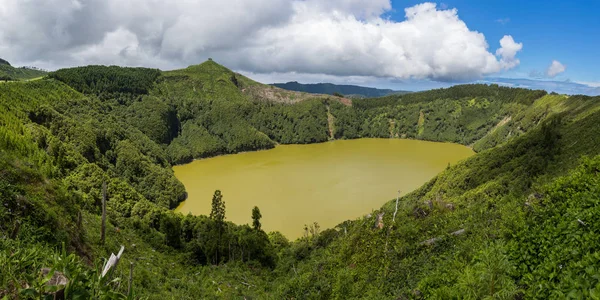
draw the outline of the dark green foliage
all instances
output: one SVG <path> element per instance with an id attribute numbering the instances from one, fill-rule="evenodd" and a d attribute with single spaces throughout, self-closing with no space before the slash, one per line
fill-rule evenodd
<path id="1" fill-rule="evenodd" d="M 394 137 L 399 138 L 412 138 L 435 141 L 449 141 L 466 145 L 470 145 L 484 138 L 491 141 L 486 135 L 491 134 L 496 135 L 495 144 L 489 143 L 485 147 L 481 141 L 475 150 L 482 150 L 497 145 L 501 133 L 505 134 L 502 138 L 512 132 L 504 131 L 495 132 L 494 127 L 506 121 L 505 118 L 532 104 L 535 100 L 545 95 L 545 91 L 535 91 L 502 87 L 494 85 L 462 85 L 449 88 L 382 98 L 353 100 L 352 108 L 339 105 L 331 105 L 332 114 L 336 117 L 335 125 L 336 129 L 335 138 L 375 137 L 384 138 Z"/>
<path id="2" fill-rule="evenodd" d="M 240 88 L 249 84 L 248 79 L 236 74 L 211 61 L 196 66 L 192 66 L 183 70 L 165 73 L 153 94 L 163 99 L 167 99 L 177 112 L 178 121 L 181 122 L 181 131 L 166 149 L 172 163 L 184 163 L 196 158 L 201 158 L 221 154 L 272 148 L 275 143 L 267 136 L 255 128 L 247 121 L 254 107 L 241 93 Z"/>
<path id="3" fill-rule="evenodd" d="M 170 160 L 174 163 L 183 163 L 192 161 L 195 158 L 202 158 L 216 155 L 227 152 L 224 141 L 217 137 L 210 134 L 210 133 L 204 126 L 195 124 L 193 121 L 188 121 L 182 126 L 181 135 L 174 139 L 167 149 Z"/>
<path id="4" fill-rule="evenodd" d="M 575 163 L 582 154 L 600 154 L 599 147 L 591 150 L 590 145 L 600 143 L 594 128 L 588 125 L 598 118 L 597 112 L 578 115 L 599 103 L 561 97 L 544 98 L 530 111 L 523 113 L 524 119 L 513 118 L 528 131 L 520 136 L 510 138 L 506 144 L 482 152 L 455 166 L 451 166 L 433 180 L 414 192 L 402 198 L 395 224 L 391 220 L 395 205 L 393 201 L 384 206 L 384 229 L 373 229 L 377 213 L 340 225 L 333 231 L 324 230 L 314 239 L 308 227 L 306 238 L 293 244 L 290 256 L 296 263 L 285 264 L 286 259 L 280 260 L 281 273 L 290 272 L 296 274 L 281 281 L 278 286 L 283 298 L 298 297 L 309 294 L 315 297 L 340 298 L 366 297 L 388 299 L 419 297 L 428 298 L 483 298 L 488 297 L 510 299 L 516 297 L 537 298 L 592 297 L 595 293 L 594 264 L 594 238 L 582 239 L 579 232 L 591 226 L 585 219 L 594 221 L 593 212 L 579 213 L 584 207 L 568 201 L 578 189 L 566 186 L 551 203 L 576 209 L 570 216 L 561 211 L 556 212 L 556 221 L 549 222 L 548 216 L 532 217 L 539 210 L 546 212 L 547 188 L 535 188 L 553 178 L 551 174 L 562 174 Z M 589 189 L 590 195 L 598 192 L 594 165 L 588 162 L 584 181 L 580 187 Z M 529 129 L 527 118 L 536 115 L 537 106 L 551 104 L 554 111 L 550 110 Z M 574 268 L 561 274 L 560 264 L 566 269 L 567 263 Z M 576 139 L 586 139 L 585 145 L 580 147 Z M 556 114 L 556 107 L 570 108 Z M 564 219 L 563 225 L 555 223 Z"/>
<path id="5" fill-rule="evenodd" d="M 162 73 L 158 69 L 118 67 L 117 66 L 86 66 L 59 70 L 51 73 L 47 76 L 61 81 L 72 87 L 81 93 L 96 95 L 103 99 L 115 98 L 121 95 L 131 96 L 134 95 L 148 94 L 154 83 Z"/>
<path id="6" fill-rule="evenodd" d="M 213 220 L 217 223 L 223 223 L 225 219 L 225 203 L 222 199 L 222 194 L 220 190 L 216 190 L 213 196 L 212 201 L 210 217 Z"/>
<path id="7" fill-rule="evenodd" d="M 253 219 L 252 225 L 254 229 L 258 231 L 261 230 L 261 225 L 260 220 L 262 217 L 262 216 L 258 207 L 256 205 L 252 210 L 252 221 Z"/>
<path id="8" fill-rule="evenodd" d="M 0 75 L 0 81 L 12 81 L 17 80 L 12 77 L 7 75 Z"/>
<path id="9" fill-rule="evenodd" d="M 284 144 L 303 144 L 327 141 L 327 110 L 324 102 L 317 100 L 307 100 L 294 105 L 270 104 L 260 103 L 255 105 L 255 110 L 250 119 L 250 123 L 260 131 L 265 133 L 269 138 Z"/>
<path id="10" fill-rule="evenodd" d="M 161 144 L 169 144 L 174 138 L 178 136 L 180 129 L 180 123 L 177 116 L 177 112 L 173 106 L 155 97 L 143 97 L 141 101 L 137 101 L 127 108 L 127 122 L 138 129 L 155 142 Z"/>
<path id="11" fill-rule="evenodd" d="M 598 197 L 600 157 L 587 159 L 568 176 L 558 178 L 577 165 L 582 155 L 600 155 L 600 103 L 598 97 L 547 95 L 543 92 L 482 85 L 468 85 L 407 95 L 354 101 L 353 107 L 325 99 L 305 100 L 295 104 L 277 104 L 254 98 L 241 90 L 258 84 L 211 61 L 158 76 L 155 70 L 103 67 L 62 71 L 67 83 L 85 90 L 87 96 L 54 79 L 0 84 L 0 237 L 0 298 L 37 297 L 48 291 L 39 269 L 47 267 L 62 271 L 73 283 L 69 291 L 84 298 L 123 299 L 127 286 L 116 278 L 127 278 L 129 262 L 134 262 L 134 296 L 153 298 L 397 299 L 402 298 L 592 298 L 598 296 Z M 261 229 L 262 216 L 257 207 L 252 212 L 252 226 L 227 223 L 222 193 L 215 192 L 211 216 L 186 216 L 170 211 L 186 197 L 184 186 L 174 177 L 171 164 L 220 154 L 273 147 L 277 143 L 310 143 L 328 140 L 328 112 L 335 138 L 394 137 L 457 142 L 472 146 L 480 153 L 446 170 L 420 188 L 402 198 L 394 221 L 395 200 L 368 215 L 323 230 L 315 223 L 306 227 L 304 237 L 292 242 L 278 232 L 267 234 Z M 98 280 L 102 261 L 122 245 L 126 247 L 124 260 L 109 279 Z M 101 183 L 108 183 L 108 214 L 106 244 L 99 244 Z M 384 213 L 382 230 L 373 226 L 379 213 Z M 75 75 L 91 79 L 79 82 Z M 122 87 L 133 82 L 131 91 Z"/>
<path id="12" fill-rule="evenodd" d="M 294 91 L 318 94 L 324 94 L 335 95 L 341 97 L 344 95 L 351 95 L 355 97 L 380 97 L 392 94 L 405 94 L 410 92 L 404 91 L 396 91 L 388 89 L 381 89 L 349 85 L 338 85 L 329 83 L 307 84 L 301 84 L 297 82 L 290 82 L 286 83 L 276 83 L 271 85 L 284 89 Z"/>
<path id="13" fill-rule="evenodd" d="M 360 112 L 355 109 L 349 108 L 338 102 L 331 102 L 330 107 L 331 114 L 335 116 L 335 127 L 334 138 L 339 139 L 352 139 L 360 137 L 361 123 Z"/>
<path id="14" fill-rule="evenodd" d="M 354 108 L 358 110 L 365 110 L 379 107 L 396 105 L 400 103 L 402 98 L 399 96 L 390 96 L 388 97 L 373 98 L 363 99 L 354 99 L 352 102 Z"/>
<path id="15" fill-rule="evenodd" d="M 452 99 L 456 100 L 464 98 L 494 98 L 501 102 L 510 103 L 515 102 L 527 105 L 532 104 L 535 100 L 545 96 L 547 92 L 540 90 L 532 90 L 520 88 L 514 88 L 496 85 L 496 84 L 487 85 L 483 84 L 467 84 L 465 85 L 457 85 L 449 88 L 441 89 L 437 89 L 416 93 L 412 93 L 399 96 L 389 96 L 390 98 L 399 97 L 403 104 L 407 104 L 428 101 L 432 99 Z"/>
<path id="16" fill-rule="evenodd" d="M 171 212 L 164 212 L 160 219 L 160 230 L 165 236 L 165 243 L 170 246 L 174 248 L 179 248 L 181 245 L 181 231 L 182 233 L 181 226 L 182 228 L 181 222 L 181 218 L 173 213 Z"/>
<path id="17" fill-rule="evenodd" d="M 11 64 L 7 61 L 1 58 L 0 59 L 0 64 L 5 65 L 11 66 Z"/>

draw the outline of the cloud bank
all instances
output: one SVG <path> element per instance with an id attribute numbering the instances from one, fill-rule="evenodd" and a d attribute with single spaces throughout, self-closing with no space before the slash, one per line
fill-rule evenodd
<path id="1" fill-rule="evenodd" d="M 579 94 L 593 96 L 600 96 L 600 84 L 595 82 L 591 83 L 585 82 L 559 81 L 547 80 L 523 79 L 515 78 L 499 78 L 490 77 L 479 81 L 480 83 L 497 84 L 506 86 L 545 90 L 549 92 L 556 92 L 560 94 L 567 94 L 572 95 Z"/>
<path id="2" fill-rule="evenodd" d="M 385 13 L 393 9 L 390 0 L 223 0 L 219 1 L 199 0 L 3 0 L 0 4 L 0 56 L 22 65 L 36 65 L 48 69 L 85 64 L 109 64 L 158 67 L 166 70 L 199 63 L 210 57 L 233 69 L 260 74 L 281 73 L 324 74 L 334 76 L 364 76 L 406 79 L 427 79 L 439 81 L 467 81 L 516 67 L 519 63 L 517 55 L 523 46 L 508 35 L 501 39 L 495 51 L 491 50 L 483 34 L 472 30 L 459 17 L 457 9 L 442 9 L 431 3 L 425 3 L 406 8 L 404 21 L 395 21 L 384 18 Z"/>

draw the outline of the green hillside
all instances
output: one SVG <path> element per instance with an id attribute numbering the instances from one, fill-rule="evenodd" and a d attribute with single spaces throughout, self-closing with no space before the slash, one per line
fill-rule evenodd
<path id="1" fill-rule="evenodd" d="M 42 269 L 61 272 L 69 281 L 64 291 L 66 298 L 131 299 L 135 298 L 212 299 L 279 299 L 544 298 L 596 298 L 600 293 L 600 271 L 595 267 L 600 259 L 598 196 L 600 164 L 600 97 L 559 95 L 490 85 L 472 85 L 348 102 L 338 97 L 287 92 L 255 82 L 212 61 L 167 73 L 153 69 L 92 66 L 59 70 L 38 81 L 0 84 L 0 248 L 0 297 L 29 299 L 54 293 Z M 185 187 L 173 176 L 172 165 L 203 157 L 269 148 L 282 143 L 311 143 L 361 137 L 410 138 L 459 143 L 472 146 L 478 153 L 463 162 L 453 165 L 417 190 L 370 213 L 328 229 L 308 225 L 305 236 L 293 242 L 276 232 L 266 233 L 260 228 L 260 213 L 247 212 L 253 225 L 236 225 L 226 220 L 227 193 L 215 192 L 211 216 L 183 216 L 172 211 L 186 196 Z M 116 270 L 107 277 L 100 277 L 101 264 L 123 244 L 126 250 Z M 102 185 L 108 186 L 106 242 L 100 240 Z M 129 265 L 133 263 L 133 290 L 127 294 Z M 375 226 L 381 212 L 383 227 Z"/>
<path id="2" fill-rule="evenodd" d="M 46 75 L 48 73 L 39 69 L 24 67 L 14 67 L 7 61 L 0 58 L 0 82 L 5 81 L 26 80 L 38 78 Z"/>
<path id="3" fill-rule="evenodd" d="M 340 94 L 350 98 L 357 98 L 359 99 L 364 98 L 383 97 L 383 96 L 404 94 L 411 93 L 407 91 L 397 91 L 389 89 L 381 89 L 351 85 L 338 85 L 329 83 L 307 84 L 303 84 L 296 82 L 288 82 L 286 83 L 275 83 L 271 85 L 287 90 L 311 93 L 333 95 Z"/>

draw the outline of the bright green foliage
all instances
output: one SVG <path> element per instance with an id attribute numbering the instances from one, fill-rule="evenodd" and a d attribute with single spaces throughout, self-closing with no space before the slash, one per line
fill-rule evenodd
<path id="1" fill-rule="evenodd" d="M 240 90 L 242 86 L 257 84 L 242 76 L 237 74 L 211 61 L 199 65 L 189 67 L 183 70 L 165 72 L 152 94 L 163 99 L 168 99 L 176 113 L 181 130 L 166 150 L 172 163 L 181 163 L 188 162 L 193 159 L 227 153 L 272 148 L 275 143 L 267 136 L 250 125 L 246 118 L 253 108 L 253 104 L 247 100 Z"/>
<path id="2" fill-rule="evenodd" d="M 482 85 L 470 85 L 378 99 L 355 100 L 352 107 L 325 98 L 305 99 L 295 104 L 277 104 L 243 91 L 263 86 L 210 61 L 187 69 L 160 73 L 156 70 L 93 66 L 56 72 L 65 83 L 54 79 L 0 84 L 0 237 L 0 298 L 35 297 L 51 292 L 40 272 L 43 267 L 58 270 L 70 279 L 69 295 L 96 298 L 120 299 L 125 297 L 129 263 L 135 262 L 133 277 L 135 297 L 161 298 L 384 299 L 413 298 L 592 298 L 598 296 L 598 199 L 600 148 L 600 99 L 596 97 L 548 95 L 544 92 Z M 417 190 L 401 198 L 394 223 L 395 200 L 367 215 L 325 230 L 314 223 L 306 227 L 306 236 L 291 243 L 278 232 L 266 233 L 260 229 L 261 214 L 257 207 L 252 213 L 253 226 L 227 223 L 222 193 L 215 192 L 211 216 L 186 216 L 170 211 L 186 197 L 184 186 L 174 177 L 171 165 L 203 157 L 272 147 L 277 143 L 310 143 L 328 140 L 328 111 L 334 118 L 334 138 L 385 137 L 451 141 L 473 146 L 480 153 L 447 169 Z M 122 245 L 126 247 L 123 260 L 109 279 L 99 279 L 98 270 L 103 260 Z M 101 183 L 108 183 L 108 218 L 105 244 L 100 243 L 100 221 Z M 583 155 L 591 156 L 579 166 Z M 383 229 L 378 227 L 382 212 Z"/>
<path id="3" fill-rule="evenodd" d="M 332 105 L 332 112 L 336 119 L 336 138 L 378 137 L 385 138 L 413 138 L 436 141 L 452 142 L 468 145 L 472 144 L 494 132 L 494 128 L 507 117 L 524 110 L 537 99 L 545 95 L 545 91 L 534 91 L 502 87 L 495 85 L 463 85 L 450 88 L 402 95 L 397 95 L 374 99 L 362 99 L 354 100 L 352 108 L 339 105 Z M 506 140 L 502 140 L 492 144 L 479 147 L 475 150 L 482 151 Z"/>
<path id="4" fill-rule="evenodd" d="M 595 298 L 600 296 L 600 271 L 598 267 L 600 260 L 600 250 L 597 243 L 600 238 L 599 222 L 600 218 L 600 156 L 593 159 L 585 159 L 583 163 L 568 176 L 559 179 L 543 188 L 538 196 L 529 198 L 527 203 L 529 208 L 526 212 L 526 221 L 512 245 L 512 258 L 517 262 L 522 275 L 520 284 L 526 287 L 526 296 L 532 298 Z"/>
<path id="5" fill-rule="evenodd" d="M 10 65 L 7 61 L 0 58 L 0 81 L 26 80 L 33 79 L 45 76 L 48 72 L 39 69 L 26 67 L 14 67 Z"/>
<path id="6" fill-rule="evenodd" d="M 88 268 L 76 254 L 67 254 L 66 249 L 63 247 L 61 252 L 55 252 L 41 244 L 31 244 L 1 239 L 0 244 L 0 250 L 7 249 L 13 249 L 10 253 L 6 251 L 0 251 L 0 263 L 3 267 L 0 276 L 0 286 L 9 288 L 5 290 L 0 288 L 0 296 L 7 297 L 3 299 L 54 299 L 54 294 L 58 292 L 66 299 L 134 299 L 135 295 L 133 289 L 129 295 L 116 291 L 118 285 L 123 284 L 121 278 L 113 278 L 112 271 L 103 278 L 97 268 Z M 48 285 L 54 274 L 60 274 L 68 280 L 67 285 Z M 42 271 L 47 269 L 47 274 Z"/>

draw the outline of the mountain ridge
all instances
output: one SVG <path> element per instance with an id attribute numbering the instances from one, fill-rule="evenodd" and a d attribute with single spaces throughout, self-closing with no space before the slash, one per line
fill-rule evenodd
<path id="1" fill-rule="evenodd" d="M 329 83 L 302 84 L 295 81 L 284 83 L 274 83 L 270 85 L 289 90 L 319 94 L 327 94 L 331 95 L 338 94 L 351 98 L 370 98 L 386 96 L 394 94 L 400 94 L 411 93 L 408 91 L 397 91 L 389 89 L 382 89 L 352 85 L 340 85 Z"/>
<path id="2" fill-rule="evenodd" d="M 0 296 L 11 298 L 50 294 L 42 268 L 52 268 L 71 280 L 67 292 L 82 298 L 244 298 L 378 299 L 488 297 L 559 298 L 568 294 L 580 298 L 595 295 L 600 271 L 588 268 L 598 263 L 600 213 L 597 195 L 600 165 L 600 97 L 566 96 L 532 90 L 477 84 L 371 99 L 354 99 L 351 106 L 330 95 L 307 96 L 299 102 L 295 93 L 273 98 L 247 92 L 253 87 L 269 91 L 277 88 L 261 85 L 212 61 L 184 69 L 165 72 L 156 69 L 92 66 L 59 70 L 40 80 L 0 84 L 0 233 L 7 238 L 0 239 L 0 264 L 11 267 L 0 273 Z M 185 187 L 173 176 L 172 165 L 198 158 L 270 148 L 276 145 L 324 142 L 330 139 L 373 138 L 408 138 L 471 144 L 477 154 L 448 168 L 414 192 L 389 201 L 380 208 L 326 230 L 315 224 L 306 227 L 304 237 L 292 242 L 278 232 L 265 233 L 259 226 L 237 225 L 214 216 L 221 214 L 221 192 L 213 195 L 213 216 L 183 216 L 172 211 L 185 197 Z M 96 266 L 122 245 L 127 249 L 114 275 L 115 285 L 101 279 Z M 100 241 L 102 185 L 108 194 L 106 240 Z M 122 279 L 133 262 L 133 293 L 129 294 Z"/>
<path id="3" fill-rule="evenodd" d="M 36 68 L 26 67 L 16 67 L 12 66 L 9 62 L 1 58 L 0 59 L 0 81 L 6 81 L 27 80 L 39 78 L 47 74 L 47 72 Z"/>

